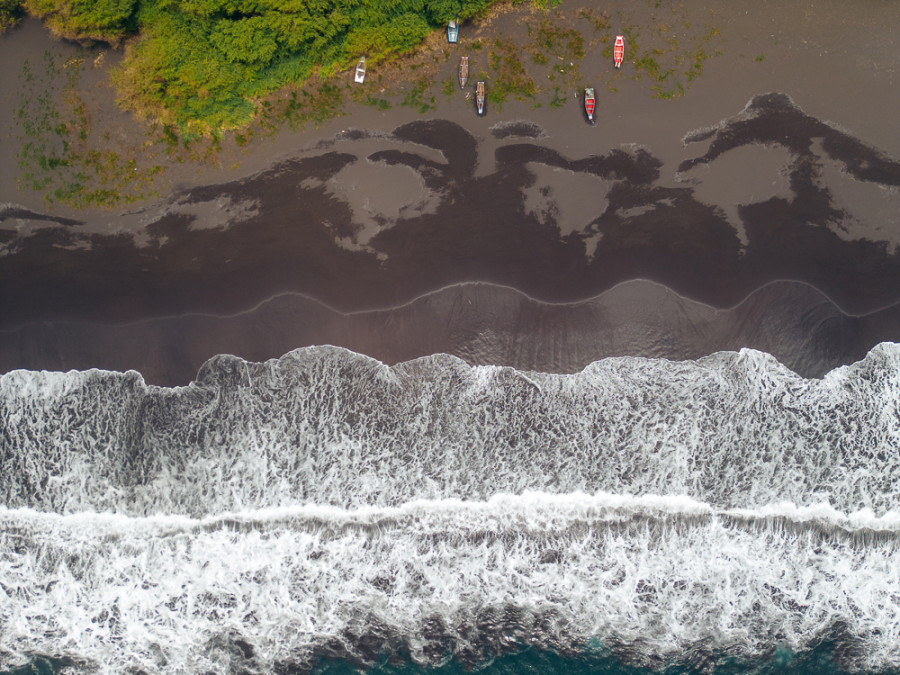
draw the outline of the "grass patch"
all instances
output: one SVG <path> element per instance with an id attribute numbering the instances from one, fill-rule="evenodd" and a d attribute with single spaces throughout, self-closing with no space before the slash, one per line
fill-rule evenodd
<path id="1" fill-rule="evenodd" d="M 488 101 L 499 106 L 511 96 L 519 100 L 527 98 L 534 98 L 536 94 L 536 87 L 534 81 L 528 74 L 520 57 L 520 53 L 516 44 L 510 40 L 496 38 L 489 52 L 488 59 L 489 66 L 494 72 L 492 84 L 487 94 Z"/>
<path id="2" fill-rule="evenodd" d="M 430 78 L 426 76 L 418 79 L 406 93 L 402 101 L 402 105 L 416 109 L 423 114 L 436 109 L 435 97 L 426 95 L 431 83 Z"/>
<path id="3" fill-rule="evenodd" d="M 707 26 L 706 31 L 698 34 L 690 29 L 690 22 L 685 19 L 684 24 L 688 37 L 684 37 L 686 31 L 674 31 L 669 23 L 657 22 L 650 36 L 646 40 L 648 47 L 639 46 L 637 30 L 630 26 L 623 31 L 626 37 L 626 62 L 633 65 L 636 81 L 646 77 L 652 81 L 651 87 L 655 97 L 666 99 L 678 98 L 685 95 L 690 84 L 702 75 L 705 62 L 723 52 L 710 47 L 720 32 L 714 27 Z M 604 57 L 612 59 L 612 46 L 604 50 Z"/>
<path id="4" fill-rule="evenodd" d="M 20 188 L 42 192 L 48 205 L 57 202 L 76 207 L 110 207 L 139 200 L 157 194 L 149 189 L 155 177 L 164 170 L 160 165 L 139 165 L 133 153 L 116 151 L 108 148 L 109 134 L 97 135 L 93 130 L 88 107 L 77 91 L 83 61 L 75 58 L 60 65 L 50 52 L 45 52 L 42 62 L 36 67 L 26 60 L 19 78 L 19 99 L 15 117 L 17 136 L 21 143 L 17 156 L 18 175 L 17 182 Z"/>

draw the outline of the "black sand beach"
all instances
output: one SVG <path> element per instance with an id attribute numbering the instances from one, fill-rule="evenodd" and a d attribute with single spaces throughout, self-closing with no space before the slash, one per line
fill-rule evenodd
<path id="1" fill-rule="evenodd" d="M 197 173 L 161 199 L 118 212 L 49 209 L 9 184 L 10 159 L 5 156 L 0 215 L 0 369 L 138 369 L 153 384 L 187 384 L 205 360 L 220 352 L 260 361 L 309 344 L 335 343 L 391 363 L 441 351 L 477 362 L 570 373 L 601 357 L 627 355 L 690 358 L 746 346 L 768 351 L 801 374 L 815 376 L 862 357 L 877 342 L 900 339 L 900 139 L 897 129 L 898 8 L 894 5 L 821 3 L 813 16 L 801 2 L 780 3 L 752 13 L 716 2 L 697 2 L 690 9 L 720 25 L 719 50 L 683 98 L 660 101 L 641 80 L 616 79 L 615 92 L 602 90 L 596 128 L 585 124 L 574 99 L 560 109 L 513 101 L 479 120 L 462 94 L 425 116 L 403 108 L 379 113 L 350 106 L 349 115 L 305 131 L 284 133 L 248 153 L 238 178 L 219 168 Z M 581 66 L 588 77 L 610 68 L 596 44 Z M 481 30 L 516 31 L 514 11 Z M 628 10 L 649 18 L 650 8 L 632 2 Z"/>

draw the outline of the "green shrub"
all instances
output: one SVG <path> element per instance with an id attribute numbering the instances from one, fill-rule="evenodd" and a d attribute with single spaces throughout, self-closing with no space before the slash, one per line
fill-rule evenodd
<path id="1" fill-rule="evenodd" d="M 155 118 L 189 136 L 246 125 L 257 112 L 259 99 L 286 85 L 301 83 L 317 73 L 323 78 L 350 67 L 364 54 L 371 63 L 413 51 L 431 31 L 444 27 L 450 18 L 466 19 L 483 11 L 493 0 L 315 0 L 67 0 L 26 0 L 27 9 L 45 20 L 58 33 L 73 39 L 105 40 L 116 43 L 131 35 L 122 64 L 114 75 L 121 104 L 143 116 Z"/>
<path id="2" fill-rule="evenodd" d="M 0 34 L 15 25 L 21 17 L 23 12 L 20 0 L 0 0 Z"/>

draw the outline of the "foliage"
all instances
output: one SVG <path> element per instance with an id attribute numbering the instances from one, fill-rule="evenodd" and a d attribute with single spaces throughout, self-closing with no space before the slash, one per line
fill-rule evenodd
<path id="1" fill-rule="evenodd" d="M 108 42 L 116 45 L 135 27 L 132 20 L 135 12 L 136 0 L 25 0 L 24 5 L 28 12 L 44 19 L 47 24 L 56 34 L 71 39 Z"/>
<path id="2" fill-rule="evenodd" d="M 25 0 L 28 11 L 43 18 L 59 35 L 78 40 L 102 40 L 115 44 L 130 36 L 123 63 L 115 76 L 121 104 L 143 115 L 176 127 L 183 136 L 216 133 L 222 129 L 243 127 L 260 112 L 260 101 L 272 92 L 289 84 L 301 84 L 316 74 L 324 78 L 354 64 L 360 55 L 366 55 L 369 64 L 413 51 L 434 29 L 442 29 L 450 18 L 468 19 L 479 14 L 495 0 L 279 0 L 64 0 Z"/>
<path id="3" fill-rule="evenodd" d="M 15 25 L 22 16 L 21 0 L 0 0 L 0 34 Z"/>

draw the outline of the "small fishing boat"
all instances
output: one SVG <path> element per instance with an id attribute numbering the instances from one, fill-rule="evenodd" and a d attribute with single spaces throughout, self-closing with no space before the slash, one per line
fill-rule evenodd
<path id="1" fill-rule="evenodd" d="M 459 82 L 461 88 L 465 88 L 467 83 L 469 71 L 469 60 L 468 56 L 462 56 L 460 61 L 459 68 Z"/>
<path id="2" fill-rule="evenodd" d="M 476 88 L 476 105 L 479 117 L 484 114 L 485 102 L 485 83 L 482 81 L 478 81 Z"/>
<path id="3" fill-rule="evenodd" d="M 624 57 L 624 39 L 623 35 L 617 35 L 615 40 L 614 51 L 614 64 L 617 69 L 621 67 Z"/>
<path id="4" fill-rule="evenodd" d="M 585 89 L 584 98 L 584 105 L 587 116 L 589 122 L 594 123 L 595 98 L 594 89 L 590 87 Z"/>
<path id="5" fill-rule="evenodd" d="M 365 57 L 361 57 L 356 67 L 355 72 L 355 79 L 354 77 L 356 83 L 363 83 L 365 78 L 366 72 Z"/>
<path id="6" fill-rule="evenodd" d="M 449 43 L 457 43 L 458 39 L 459 30 L 459 26 L 458 19 L 454 19 L 449 22 L 447 32 L 448 30 L 448 39 Z"/>

